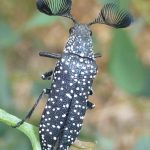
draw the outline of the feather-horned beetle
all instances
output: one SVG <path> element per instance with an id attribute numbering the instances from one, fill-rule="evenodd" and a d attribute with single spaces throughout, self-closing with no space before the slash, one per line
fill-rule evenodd
<path id="1" fill-rule="evenodd" d="M 95 106 L 88 100 L 88 96 L 92 94 L 92 84 L 97 72 L 97 66 L 95 60 L 99 55 L 93 53 L 93 46 L 91 34 L 90 26 L 97 23 L 101 24 L 105 24 L 111 26 L 115 28 L 123 28 L 128 26 L 132 23 L 132 18 L 128 12 L 119 8 L 117 4 L 113 3 L 109 3 L 105 5 L 100 12 L 98 17 L 93 21 L 87 24 L 81 24 L 74 19 L 70 12 L 71 8 L 72 0 L 37 0 L 37 8 L 42 12 L 48 15 L 54 15 L 68 17 L 74 22 L 74 26 L 69 29 L 70 36 L 64 49 L 64 54 L 59 54 L 44 52 L 40 52 L 40 56 L 43 56 L 51 58 L 59 59 L 56 66 L 54 71 L 49 71 L 42 75 L 42 79 L 46 80 L 52 78 L 52 83 L 50 89 L 44 89 L 37 101 L 26 117 L 14 127 L 20 126 L 25 120 L 29 118 L 40 100 L 43 94 L 48 94 L 48 100 L 44 109 L 41 119 L 39 128 L 39 132 L 41 145 L 42 150 L 66 150 L 73 144 L 79 133 L 82 126 L 83 121 L 85 114 L 87 108 L 91 109 Z"/>

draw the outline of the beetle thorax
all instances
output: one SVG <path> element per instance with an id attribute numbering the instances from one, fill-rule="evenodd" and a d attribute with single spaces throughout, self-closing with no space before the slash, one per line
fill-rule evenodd
<path id="1" fill-rule="evenodd" d="M 79 24 L 75 24 L 75 26 L 70 29 L 70 36 L 65 47 L 65 48 L 64 52 L 67 53 L 73 53 L 82 57 L 86 57 L 94 59 L 93 48 L 92 43 L 91 32 L 88 26 L 86 25 Z"/>

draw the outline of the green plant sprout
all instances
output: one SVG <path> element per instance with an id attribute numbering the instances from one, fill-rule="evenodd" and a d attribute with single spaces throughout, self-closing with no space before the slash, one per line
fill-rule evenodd
<path id="1" fill-rule="evenodd" d="M 38 127 L 35 126 L 31 124 L 25 122 L 25 123 L 20 126 L 21 127 L 15 128 L 17 129 L 25 134 L 29 139 L 32 145 L 33 150 L 41 150 L 40 141 L 39 143 L 39 138 Z M 1 122 L 9 126 L 17 125 L 15 124 L 21 120 L 15 116 L 12 115 L 5 111 L 1 109 L 0 110 L 0 122 Z M 74 144 L 70 147 L 70 150 L 94 150 L 95 148 L 95 144 L 90 142 L 85 142 L 77 140 L 76 140 Z"/>

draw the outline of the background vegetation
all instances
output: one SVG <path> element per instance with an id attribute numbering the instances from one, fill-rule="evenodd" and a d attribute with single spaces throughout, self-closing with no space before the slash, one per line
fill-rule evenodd
<path id="1" fill-rule="evenodd" d="M 126 30 L 116 30 L 104 25 L 96 25 L 92 27 L 94 44 L 94 52 L 102 52 L 102 58 L 96 60 L 99 68 L 99 72 L 93 86 L 94 95 L 89 98 L 97 105 L 95 109 L 87 113 L 86 117 L 80 138 L 89 141 L 97 142 L 97 150 L 149 150 L 150 148 L 150 100 L 150 40 L 150 2 L 146 0 L 136 0 L 126 1 L 122 3 L 125 7 L 130 9 L 135 19 L 134 24 Z M 48 87 L 51 83 L 40 80 L 40 75 L 44 72 L 55 67 L 56 60 L 42 58 L 38 56 L 39 51 L 44 50 L 51 52 L 63 53 L 63 48 L 68 37 L 68 29 L 72 26 L 72 22 L 68 19 L 60 17 L 49 17 L 37 11 L 34 0 L 15 0 L 11 1 L 5 0 L 1 0 L 0 11 L 0 108 L 8 112 L 21 118 L 26 114 L 31 107 L 43 88 Z M 3 124 L 0 124 L 0 149 L 5 150 L 32 150 L 31 145 L 27 137 L 17 130 L 11 128 Z M 103 4 L 107 0 L 74 0 L 72 14 L 84 24 L 95 18 Z M 41 114 L 46 101 L 46 97 L 38 107 L 29 122 L 38 126 Z"/>

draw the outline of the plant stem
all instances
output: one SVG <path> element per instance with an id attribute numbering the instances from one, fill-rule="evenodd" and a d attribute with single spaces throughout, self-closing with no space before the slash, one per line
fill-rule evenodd
<path id="1" fill-rule="evenodd" d="M 41 149 L 38 136 L 38 128 L 33 125 L 32 125 L 28 123 L 23 123 L 20 127 L 16 128 L 25 134 L 30 140 L 33 148 L 33 150 L 41 150 Z M 12 126 L 16 125 L 16 123 L 20 121 L 20 119 L 12 115 L 1 109 L 0 110 L 0 122 L 2 122 L 10 126 Z"/>
<path id="2" fill-rule="evenodd" d="M 17 129 L 24 133 L 30 140 L 30 141 L 32 145 L 33 150 L 41 150 L 40 142 L 39 141 L 39 137 L 38 128 L 35 126 L 25 122 L 26 123 L 24 123 L 19 127 L 15 129 Z M 1 109 L 0 110 L 0 122 L 2 122 L 10 126 L 12 126 L 17 125 L 15 124 L 21 120 L 15 116 L 12 115 Z M 71 146 L 70 150 L 94 150 L 95 144 L 88 142 L 82 142 L 78 140 L 76 140 L 74 144 Z"/>

